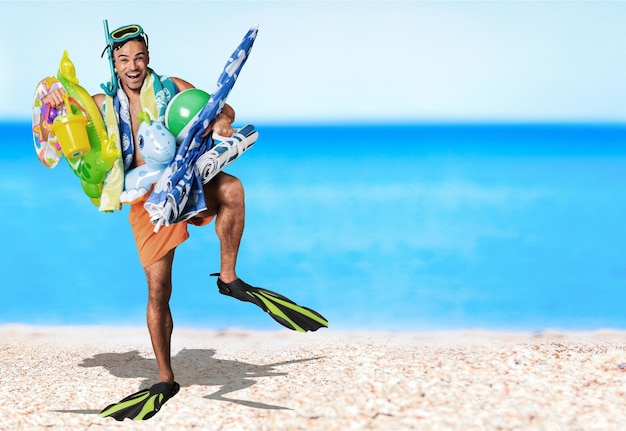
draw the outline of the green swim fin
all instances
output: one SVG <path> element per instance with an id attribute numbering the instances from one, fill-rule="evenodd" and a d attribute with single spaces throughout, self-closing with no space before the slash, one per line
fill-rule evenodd
<path id="1" fill-rule="evenodd" d="M 99 417 L 112 417 L 118 421 L 123 421 L 126 417 L 136 421 L 149 419 L 157 413 L 165 402 L 177 394 L 180 388 L 179 384 L 175 382 L 172 384 L 165 382 L 161 382 L 154 385 L 148 389 L 142 390 L 128 396 L 117 403 L 111 404 L 101 411 Z"/>
<path id="2" fill-rule="evenodd" d="M 240 279 L 237 279 L 229 283 L 224 283 L 219 277 L 219 273 L 215 273 L 210 276 L 218 276 L 217 283 L 219 291 L 222 294 L 233 297 L 242 301 L 253 303 L 265 311 L 276 321 L 287 328 L 298 332 L 315 331 L 320 328 L 329 326 L 327 319 L 317 312 L 311 309 L 299 305 L 284 296 L 272 291 L 266 289 L 254 287 L 249 285 Z"/>

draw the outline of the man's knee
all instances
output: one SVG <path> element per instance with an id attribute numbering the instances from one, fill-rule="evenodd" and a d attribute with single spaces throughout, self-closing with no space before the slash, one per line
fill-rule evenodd
<path id="1" fill-rule="evenodd" d="M 172 289 L 171 284 L 165 283 L 149 283 L 148 290 L 148 305 L 152 307 L 165 308 L 169 307 L 169 302 L 171 295 Z"/>
<path id="2" fill-rule="evenodd" d="M 148 299 L 150 303 L 163 305 L 168 303 L 172 292 L 171 273 L 174 250 L 171 250 L 161 259 L 149 266 L 145 268 L 146 277 L 148 286 Z"/>
<path id="3" fill-rule="evenodd" d="M 236 177 L 229 175 L 227 178 L 223 187 L 223 195 L 230 201 L 236 201 L 243 200 L 244 190 L 242 182 Z"/>
<path id="4" fill-rule="evenodd" d="M 215 179 L 219 180 L 214 184 L 216 197 L 219 202 L 231 204 L 236 203 L 242 203 L 244 198 L 244 190 L 242 182 L 236 177 L 225 173 L 218 178 Z"/>

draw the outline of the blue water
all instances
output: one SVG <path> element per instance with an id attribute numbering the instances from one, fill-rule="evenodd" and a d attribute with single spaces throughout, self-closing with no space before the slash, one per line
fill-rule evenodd
<path id="1" fill-rule="evenodd" d="M 524 330 L 626 328 L 623 298 L 626 281 L 626 126 L 511 125 L 450 125 L 277 127 L 259 125 L 260 141 L 227 171 L 241 178 L 246 187 L 247 220 L 237 273 L 247 282 L 281 292 L 323 313 L 336 329 L 420 330 L 474 328 Z M 99 213 L 83 195 L 76 178 L 65 163 L 54 169 L 43 168 L 34 155 L 28 123 L 0 123 L 4 145 L 0 166 L 0 205 L 2 289 L 0 323 L 67 324 L 143 324 L 147 289 L 127 220 L 127 210 L 112 214 Z M 191 229 L 192 237 L 176 251 L 172 311 L 177 325 L 216 329 L 233 327 L 275 329 L 277 325 L 254 307 L 219 295 L 210 273 L 219 270 L 219 245 L 212 226 Z"/>

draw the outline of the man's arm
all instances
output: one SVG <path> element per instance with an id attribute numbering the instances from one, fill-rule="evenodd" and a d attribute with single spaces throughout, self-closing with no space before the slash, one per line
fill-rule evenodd
<path id="1" fill-rule="evenodd" d="M 92 98 L 102 116 L 104 116 L 103 109 L 103 107 L 105 96 L 103 93 L 93 94 Z"/>

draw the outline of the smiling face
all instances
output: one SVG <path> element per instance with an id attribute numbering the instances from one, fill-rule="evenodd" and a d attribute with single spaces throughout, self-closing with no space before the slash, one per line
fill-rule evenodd
<path id="1" fill-rule="evenodd" d="M 124 91 L 139 92 L 147 73 L 147 69 L 149 61 L 149 54 L 146 46 L 144 42 L 140 40 L 130 40 L 114 51 L 114 64 L 116 71 L 120 78 Z"/>

